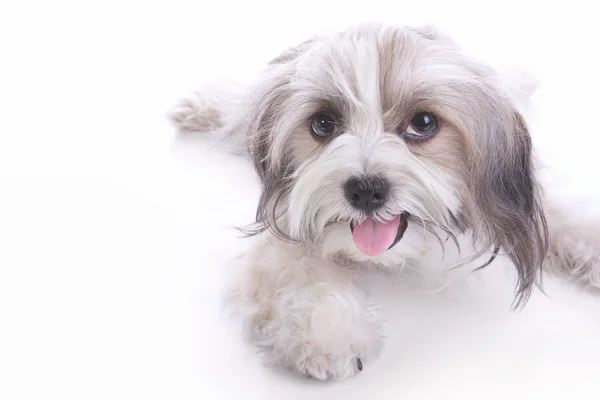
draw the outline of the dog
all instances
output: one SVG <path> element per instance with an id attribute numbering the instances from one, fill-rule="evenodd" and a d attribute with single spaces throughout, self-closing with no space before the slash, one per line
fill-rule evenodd
<path id="1" fill-rule="evenodd" d="M 515 307 L 523 307 L 544 270 L 560 275 L 587 288 L 600 288 L 600 232 L 595 224 L 575 219 L 546 194 L 540 182 L 527 123 L 515 105 L 515 96 L 493 68 L 467 55 L 450 37 L 431 26 L 410 27 L 364 24 L 336 33 L 313 38 L 287 50 L 270 62 L 254 84 L 239 91 L 205 90 L 182 101 L 169 116 L 180 132 L 209 132 L 227 141 L 233 150 L 250 156 L 262 186 L 254 224 L 245 231 L 257 240 L 247 255 L 247 265 L 231 291 L 252 342 L 259 348 L 268 363 L 320 379 L 340 379 L 355 375 L 380 354 L 384 339 L 383 322 L 370 298 L 358 287 L 356 269 L 392 271 L 417 263 L 441 237 L 466 237 L 479 248 L 478 256 L 493 250 L 484 268 L 501 252 L 516 268 Z"/>

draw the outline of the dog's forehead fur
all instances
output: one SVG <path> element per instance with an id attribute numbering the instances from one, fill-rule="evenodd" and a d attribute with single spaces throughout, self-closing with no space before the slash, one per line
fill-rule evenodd
<path id="1" fill-rule="evenodd" d="M 473 150 L 471 135 L 466 134 L 465 117 L 476 109 L 478 94 L 469 88 L 471 82 L 484 76 L 486 67 L 465 61 L 453 42 L 432 30 L 398 29 L 368 26 L 304 44 L 307 49 L 296 59 L 295 72 L 290 81 L 290 88 L 303 94 L 312 96 L 303 104 L 313 103 L 315 110 L 325 105 L 337 111 L 345 121 L 348 133 L 361 136 L 368 139 L 386 132 L 394 133 L 418 111 L 429 110 L 444 118 L 446 132 L 423 146 L 415 146 L 413 150 L 436 160 L 442 168 L 451 169 L 458 173 Z M 317 149 L 316 144 L 303 143 L 302 149 Z M 303 133 L 297 140 L 306 142 L 307 136 Z M 469 93 L 474 96 L 462 98 L 463 94 Z"/>
<path id="2" fill-rule="evenodd" d="M 406 113 L 428 102 L 440 107 L 454 107 L 456 100 L 470 85 L 493 79 L 494 75 L 486 66 L 465 58 L 453 43 L 440 36 L 429 36 L 413 29 L 369 28 L 348 31 L 315 40 L 304 45 L 305 50 L 298 54 L 292 65 L 294 72 L 290 79 L 290 89 L 299 90 L 317 100 L 326 101 L 342 109 L 352 108 L 353 113 L 366 109 L 378 115 L 402 117 Z M 469 98 L 461 98 L 463 103 Z"/>
<path id="3" fill-rule="evenodd" d="M 451 133 L 440 137 L 451 140 L 439 144 L 450 151 L 442 152 L 436 144 L 419 148 L 429 155 L 440 155 L 440 164 L 455 168 L 461 165 L 466 157 L 476 156 L 472 142 L 480 132 L 481 115 L 490 112 L 484 109 L 488 104 L 499 112 L 509 108 L 490 104 L 490 100 L 503 102 L 503 98 L 494 93 L 500 89 L 494 73 L 486 66 L 464 56 L 452 41 L 431 28 L 408 28 L 400 29 L 374 25 L 367 25 L 332 35 L 307 41 L 296 48 L 285 53 L 273 61 L 274 72 L 286 72 L 279 76 L 285 80 L 275 89 L 282 94 L 272 112 L 287 116 L 279 127 L 273 147 L 282 149 L 281 143 L 286 142 L 290 148 L 298 149 L 300 153 L 291 152 L 299 162 L 298 154 L 311 155 L 320 147 L 306 135 L 294 135 L 292 126 L 297 127 L 318 110 L 325 108 L 335 110 L 343 118 L 349 133 L 370 139 L 384 132 L 394 132 L 418 111 L 426 109 L 444 118 Z M 447 144 L 458 144 L 464 151 L 461 158 L 450 157 L 457 152 Z M 282 155 L 278 155 L 271 160 L 280 160 Z"/>

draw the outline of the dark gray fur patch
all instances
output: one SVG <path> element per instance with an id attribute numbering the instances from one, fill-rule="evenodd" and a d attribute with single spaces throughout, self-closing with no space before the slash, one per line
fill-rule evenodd
<path id="1" fill-rule="evenodd" d="M 482 220 L 484 230 L 492 245 L 502 247 L 515 266 L 518 272 L 517 295 L 514 306 L 518 307 L 524 305 L 530 296 L 533 286 L 538 282 L 548 247 L 548 237 L 547 226 L 540 196 L 540 188 L 534 173 L 531 154 L 532 146 L 526 124 L 516 112 L 511 122 L 512 130 L 505 132 L 492 132 L 494 145 L 485 149 L 483 168 L 474 185 L 475 201 L 479 209 L 478 218 Z"/>

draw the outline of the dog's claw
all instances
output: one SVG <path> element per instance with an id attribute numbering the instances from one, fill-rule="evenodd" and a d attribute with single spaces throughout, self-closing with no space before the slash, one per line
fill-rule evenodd
<path id="1" fill-rule="evenodd" d="M 357 358 L 357 367 L 360 372 L 361 370 L 362 372 L 363 368 L 362 362 L 360 358 Z"/>

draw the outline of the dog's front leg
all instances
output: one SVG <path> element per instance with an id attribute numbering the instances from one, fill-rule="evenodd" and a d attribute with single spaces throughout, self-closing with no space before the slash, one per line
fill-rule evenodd
<path id="1" fill-rule="evenodd" d="M 241 310 L 251 340 L 260 350 L 269 364 L 292 369 L 306 375 L 321 379 L 339 379 L 351 376 L 362 370 L 364 365 L 378 355 L 383 342 L 382 323 L 364 294 L 353 284 L 350 272 L 332 261 L 305 253 L 300 246 L 285 243 L 269 237 L 252 249 L 243 273 L 235 284 L 234 297 Z"/>

